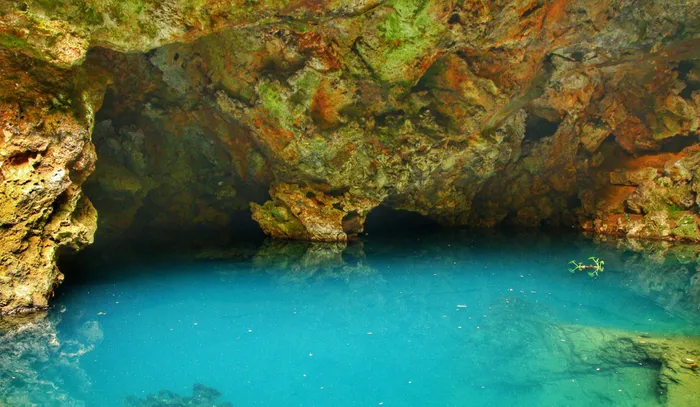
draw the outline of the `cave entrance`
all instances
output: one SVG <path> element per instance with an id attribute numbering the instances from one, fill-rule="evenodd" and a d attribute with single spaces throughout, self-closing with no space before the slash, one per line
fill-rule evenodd
<path id="1" fill-rule="evenodd" d="M 184 245 L 199 246 L 223 246 L 228 242 L 240 240 L 259 242 L 264 236 L 259 226 L 250 216 L 249 202 L 263 203 L 269 199 L 268 190 L 271 178 L 265 159 L 249 138 L 244 127 L 233 118 L 220 112 L 211 100 L 194 99 L 193 93 L 181 92 L 171 79 L 179 71 L 186 56 L 176 54 L 167 67 L 162 57 L 170 51 L 165 49 L 142 54 L 122 54 L 98 48 L 90 51 L 85 66 L 97 65 L 112 72 L 113 81 L 106 91 L 101 108 L 96 113 L 92 137 L 97 157 L 96 168 L 83 186 L 83 191 L 98 211 L 98 227 L 94 243 L 86 252 L 105 256 L 130 250 L 154 252 L 180 250 Z M 188 81 L 187 86 L 198 86 L 194 81 Z"/>
<path id="2" fill-rule="evenodd" d="M 438 231 L 442 228 L 436 221 L 428 217 L 412 211 L 397 209 L 384 205 L 380 205 L 372 210 L 368 215 L 365 221 L 364 230 L 364 235 L 369 236 L 388 236 L 422 234 Z"/>

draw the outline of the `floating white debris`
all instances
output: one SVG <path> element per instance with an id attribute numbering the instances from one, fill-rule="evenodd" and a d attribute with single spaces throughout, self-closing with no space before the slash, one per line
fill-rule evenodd
<path id="1" fill-rule="evenodd" d="M 374 333 L 371 332 L 367 332 L 367 335 L 371 335 Z"/>
<path id="2" fill-rule="evenodd" d="M 456 307 L 459 308 L 467 308 L 467 305 L 461 304 L 457 304 Z"/>
<path id="3" fill-rule="evenodd" d="M 98 312 L 97 315 L 100 316 L 107 315 L 107 313 L 105 312 Z"/>
<path id="4" fill-rule="evenodd" d="M 412 384 L 412 381 L 408 381 L 408 384 Z"/>
<path id="5" fill-rule="evenodd" d="M 566 342 L 566 340 L 565 339 L 561 339 L 561 342 Z"/>
<path id="6" fill-rule="evenodd" d="M 309 357 L 313 357 L 313 353 L 309 353 Z"/>
<path id="7" fill-rule="evenodd" d="M 193 325 L 196 326 L 199 324 L 196 322 L 195 321 Z"/>
<path id="8" fill-rule="evenodd" d="M 596 371 L 600 371 L 601 369 L 600 368 L 596 368 Z"/>
<path id="9" fill-rule="evenodd" d="M 252 329 L 250 329 L 246 332 L 251 333 L 253 332 Z"/>
<path id="10" fill-rule="evenodd" d="M 462 326 L 458 326 L 458 329 L 462 329 Z"/>

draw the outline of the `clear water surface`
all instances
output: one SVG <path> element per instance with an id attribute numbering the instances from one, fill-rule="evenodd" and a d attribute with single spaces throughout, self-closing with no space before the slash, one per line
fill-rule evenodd
<path id="1" fill-rule="evenodd" d="M 191 253 L 86 266 L 87 276 L 69 275 L 48 316 L 56 330 L 56 349 L 26 364 L 63 399 L 64 405 L 121 406 L 128 395 L 142 397 L 166 389 L 182 395 L 191 394 L 193 383 L 202 383 L 223 393 L 220 399 L 236 406 L 621 406 L 658 405 L 657 366 L 600 361 L 582 362 L 574 346 L 567 343 L 566 327 L 622 330 L 647 335 L 699 335 L 694 248 L 659 252 L 617 243 L 596 243 L 580 237 L 536 235 L 477 235 L 466 233 L 367 240 L 347 246 L 266 241 L 260 249 Z M 603 258 L 608 266 L 598 279 L 566 271 L 569 259 L 584 260 L 591 255 Z M 38 391 L 26 384 L 28 392 Z"/>

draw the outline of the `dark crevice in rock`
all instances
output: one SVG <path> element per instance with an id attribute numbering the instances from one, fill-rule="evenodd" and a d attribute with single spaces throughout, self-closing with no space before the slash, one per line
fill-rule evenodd
<path id="1" fill-rule="evenodd" d="M 402 109 L 398 111 L 393 111 L 382 114 L 375 117 L 375 122 L 377 126 L 382 127 L 400 125 L 400 122 L 405 118 L 406 114 Z"/>
<path id="2" fill-rule="evenodd" d="M 696 69 L 696 64 L 692 61 L 684 60 L 679 62 L 678 66 L 674 69 L 678 74 L 678 78 L 686 84 L 686 85 L 679 95 L 685 99 L 691 99 L 693 92 L 700 90 L 700 70 Z"/>
<path id="3" fill-rule="evenodd" d="M 663 140 L 661 144 L 661 151 L 668 153 L 678 153 L 691 146 L 696 144 L 700 141 L 697 134 L 685 135 L 680 134 Z"/>
<path id="4" fill-rule="evenodd" d="M 528 8 L 521 14 L 521 18 L 526 18 L 528 17 L 537 11 L 541 9 L 544 4 L 539 2 L 533 2 L 531 6 Z"/>
<path id="5" fill-rule="evenodd" d="M 29 151 L 14 155 L 7 159 L 7 164 L 14 166 L 24 165 L 36 159 L 39 153 L 33 151 Z"/>
<path id="6" fill-rule="evenodd" d="M 533 114 L 529 114 L 526 120 L 526 122 L 524 142 L 530 142 L 534 143 L 546 138 L 554 136 L 561 122 L 553 122 Z"/>

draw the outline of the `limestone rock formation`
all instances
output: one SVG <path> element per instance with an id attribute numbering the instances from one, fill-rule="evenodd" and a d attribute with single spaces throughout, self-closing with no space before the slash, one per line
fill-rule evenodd
<path id="1" fill-rule="evenodd" d="M 0 199 L 0 311 L 13 311 L 45 307 L 54 287 L 63 279 L 55 263 L 61 247 L 79 248 L 92 242 L 96 226 L 97 213 L 88 199 L 82 194 L 81 185 L 93 170 L 96 158 L 93 145 L 90 141 L 94 111 L 99 109 L 106 82 L 100 78 L 99 72 L 93 72 L 90 83 L 79 83 L 87 77 L 79 73 L 84 68 L 78 68 L 74 71 L 62 71 L 38 61 L 0 49 L 1 72 L 0 80 Z"/>
<path id="2" fill-rule="evenodd" d="M 344 241 L 361 231 L 368 211 L 378 205 L 417 212 L 448 226 L 488 227 L 500 224 L 583 228 L 597 233 L 680 240 L 700 240 L 698 134 L 700 106 L 700 7 L 696 1 L 571 0 L 460 2 L 431 0 L 237 1 L 195 1 L 13 0 L 0 3 L 0 85 L 2 190 L 0 196 L 0 312 L 44 307 L 60 275 L 54 264 L 60 247 L 80 247 L 91 242 L 97 221 L 99 238 L 105 241 L 154 231 L 227 230 L 251 208 L 266 233 L 283 238 Z M 82 191 L 83 184 L 100 217 Z"/>
<path id="3" fill-rule="evenodd" d="M 310 188 L 302 188 L 294 184 L 279 184 L 273 186 L 270 191 L 273 201 L 269 201 L 263 206 L 252 203 L 252 217 L 258 222 L 265 233 L 277 238 L 298 239 L 331 242 L 335 241 L 344 242 L 362 232 L 365 219 L 370 210 L 380 203 L 370 199 L 354 197 L 350 193 L 334 194 L 315 191 Z"/>

